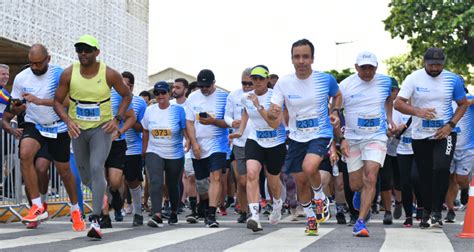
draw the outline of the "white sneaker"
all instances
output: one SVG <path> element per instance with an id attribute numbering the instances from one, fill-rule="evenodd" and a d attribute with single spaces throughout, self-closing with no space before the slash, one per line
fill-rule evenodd
<path id="1" fill-rule="evenodd" d="M 306 215 L 302 206 L 298 204 L 297 208 L 296 206 L 296 211 L 297 217 L 306 217 Z"/>
<path id="2" fill-rule="evenodd" d="M 123 209 L 125 210 L 124 213 L 125 211 L 124 217 L 125 215 L 126 214 L 131 214 L 133 212 L 133 208 L 132 205 L 128 205 Z"/>
<path id="3" fill-rule="evenodd" d="M 290 208 L 291 220 L 292 221 L 298 221 L 298 217 L 297 210 L 296 208 Z"/>
<path id="4" fill-rule="evenodd" d="M 282 215 L 281 214 L 281 208 L 274 208 L 269 217 L 270 223 L 273 225 L 277 225 L 280 220 Z"/>

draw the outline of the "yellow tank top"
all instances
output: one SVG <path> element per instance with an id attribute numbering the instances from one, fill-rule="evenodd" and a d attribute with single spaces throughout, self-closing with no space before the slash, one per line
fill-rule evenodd
<path id="1" fill-rule="evenodd" d="M 110 102 L 111 91 L 106 79 L 106 65 L 101 61 L 97 75 L 89 79 L 84 78 L 80 73 L 80 63 L 76 61 L 73 66 L 69 92 L 70 98 L 70 103 L 68 113 L 71 119 L 78 124 L 80 128 L 85 130 L 98 127 L 102 124 L 112 119 L 111 100 Z"/>

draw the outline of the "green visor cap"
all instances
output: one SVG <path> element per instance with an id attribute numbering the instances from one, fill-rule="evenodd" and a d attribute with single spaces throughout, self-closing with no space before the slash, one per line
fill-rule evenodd
<path id="1" fill-rule="evenodd" d="M 74 46 L 78 46 L 76 45 L 83 43 L 81 44 L 86 44 L 92 47 L 95 47 L 96 49 L 100 49 L 99 46 L 99 44 L 96 38 L 90 35 L 86 35 L 88 34 L 81 36 L 77 42 L 76 42 Z"/>
<path id="2" fill-rule="evenodd" d="M 268 78 L 269 77 L 269 73 L 268 72 L 265 68 L 261 67 L 256 67 L 252 69 L 251 72 L 250 76 L 260 76 L 264 78 Z"/>

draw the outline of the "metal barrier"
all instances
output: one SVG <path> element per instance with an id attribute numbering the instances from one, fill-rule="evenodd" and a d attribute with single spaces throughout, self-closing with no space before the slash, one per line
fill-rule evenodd
<path id="1" fill-rule="evenodd" d="M 10 222 L 16 220 L 21 220 L 21 212 L 30 206 L 27 199 L 22 180 L 19 157 L 18 156 L 18 145 L 19 141 L 13 136 L 0 129 L 1 153 L 0 157 L 1 161 L 0 190 L 0 221 L 5 222 Z M 69 198 L 62 181 L 53 163 L 52 162 L 49 171 L 49 181 L 47 201 L 51 219 L 61 214 L 70 204 Z M 82 193 L 83 202 L 92 200 L 90 189 L 81 184 L 80 188 Z M 71 169 L 76 169 L 75 175 L 77 182 L 81 183 L 77 176 L 77 169 L 75 165 L 71 165 Z M 12 127 L 17 128 L 16 122 L 12 121 Z M 84 203 L 84 206 L 90 210 L 91 208 L 88 204 Z"/>

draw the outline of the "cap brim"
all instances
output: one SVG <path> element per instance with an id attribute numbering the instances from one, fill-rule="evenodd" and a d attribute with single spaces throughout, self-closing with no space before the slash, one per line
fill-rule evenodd
<path id="1" fill-rule="evenodd" d="M 261 74 L 254 74 L 250 75 L 250 77 L 254 76 L 258 76 L 263 78 L 267 78 L 269 76 L 265 76 Z"/>
<path id="2" fill-rule="evenodd" d="M 168 92 L 169 90 L 161 88 L 155 88 L 153 91 L 153 92 L 158 91 L 164 91 Z"/>
<path id="3" fill-rule="evenodd" d="M 358 62 L 357 63 L 358 66 L 369 65 L 376 67 L 378 66 L 378 63 L 377 62 L 369 61 L 363 61 L 365 60 Z"/>
<path id="4" fill-rule="evenodd" d="M 198 87 L 208 87 L 212 85 L 212 83 L 200 82 L 199 82 L 195 85 Z"/>
<path id="5" fill-rule="evenodd" d="M 96 46 L 89 43 L 80 41 L 80 42 L 75 43 L 74 45 L 75 47 L 81 44 L 84 44 L 97 49 L 97 47 Z"/>
<path id="6" fill-rule="evenodd" d="M 440 59 L 425 59 L 425 63 L 428 64 L 439 64 L 444 65 L 445 61 Z"/>

